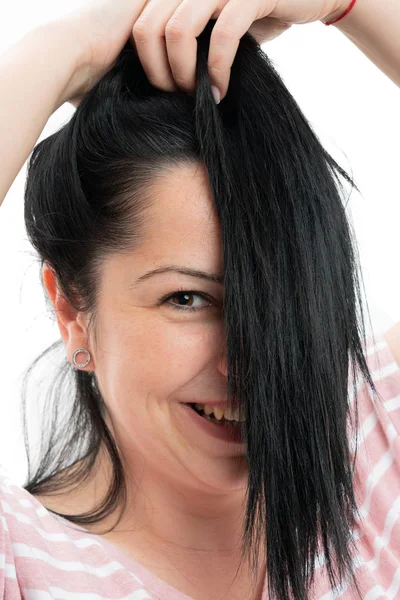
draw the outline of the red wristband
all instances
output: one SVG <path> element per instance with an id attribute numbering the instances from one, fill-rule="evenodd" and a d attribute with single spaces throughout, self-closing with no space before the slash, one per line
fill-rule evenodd
<path id="1" fill-rule="evenodd" d="M 324 23 L 326 26 L 331 25 L 339 21 L 345 17 L 351 10 L 354 6 L 356 2 L 356 0 L 352 0 L 351 4 L 350 5 L 346 11 L 339 17 L 333 21 L 328 23 Z"/>

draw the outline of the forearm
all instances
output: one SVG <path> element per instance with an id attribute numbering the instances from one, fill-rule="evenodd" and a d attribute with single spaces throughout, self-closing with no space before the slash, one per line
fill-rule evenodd
<path id="1" fill-rule="evenodd" d="M 66 95 L 68 87 L 74 76 L 77 59 L 71 34 L 65 25 L 52 23 L 43 25 L 27 33 L 23 38 L 0 55 L 0 205 L 21 168 L 31 152 L 51 114 L 68 99 Z"/>
<path id="2" fill-rule="evenodd" d="M 357 0 L 351 11 L 333 26 L 340 30 L 381 70 L 395 83 L 400 87 L 400 0 Z M 350 4 L 350 0 L 345 3 L 346 7 Z M 331 15 L 330 21 L 334 19 L 335 15 Z"/>

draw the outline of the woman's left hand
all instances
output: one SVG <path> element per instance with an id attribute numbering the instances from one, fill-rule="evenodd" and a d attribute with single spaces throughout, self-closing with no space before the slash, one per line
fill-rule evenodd
<path id="1" fill-rule="evenodd" d="M 149 80 L 154 86 L 167 91 L 182 90 L 193 93 L 195 89 L 195 77 L 197 50 L 197 38 L 211 19 L 217 19 L 211 35 L 208 63 L 212 83 L 219 89 L 221 99 L 225 96 L 229 85 L 230 69 L 233 63 L 241 37 L 248 31 L 260 44 L 273 39 L 287 30 L 295 23 L 309 23 L 313 21 L 325 19 L 339 10 L 346 4 L 346 0 L 148 0 L 133 27 L 132 40 L 136 46 L 141 63 Z"/>

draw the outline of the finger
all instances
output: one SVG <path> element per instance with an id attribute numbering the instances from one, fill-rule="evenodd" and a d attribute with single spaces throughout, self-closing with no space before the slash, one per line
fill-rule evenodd
<path id="1" fill-rule="evenodd" d="M 231 69 L 238 47 L 241 38 L 248 30 L 254 21 L 260 17 L 261 7 L 261 2 L 253 0 L 246 2 L 242 0 L 230 0 L 223 9 L 218 18 L 211 34 L 208 64 L 210 74 L 213 84 L 217 86 L 220 92 L 221 100 L 226 94 L 228 89 Z"/>
<path id="2" fill-rule="evenodd" d="M 133 26 L 132 35 L 138 54 L 141 63 L 151 84 L 166 91 L 176 91 L 178 88 L 174 80 L 170 67 L 165 41 L 165 29 L 167 24 L 182 0 L 150 0 L 146 5 Z"/>
<path id="3" fill-rule="evenodd" d="M 165 34 L 166 40 L 166 45 L 169 62 L 174 79 L 180 88 L 188 92 L 194 92 L 196 88 L 197 39 L 206 26 L 209 20 L 219 13 L 220 7 L 225 5 L 228 0 L 187 0 L 183 0 L 176 10 L 166 26 Z"/>

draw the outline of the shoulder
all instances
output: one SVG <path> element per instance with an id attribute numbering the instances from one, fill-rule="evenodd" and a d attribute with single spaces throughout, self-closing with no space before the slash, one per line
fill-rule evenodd
<path id="1" fill-rule="evenodd" d="M 400 366 L 400 320 L 393 325 L 386 331 L 384 332 L 384 336 L 387 343 L 398 365 Z"/>
<path id="2" fill-rule="evenodd" d="M 349 445 L 352 455 L 357 451 L 354 487 L 358 510 L 354 535 L 358 548 L 357 562 L 365 598 L 373 594 L 373 590 L 383 589 L 385 595 L 395 584 L 399 569 L 400 557 L 399 533 L 400 529 L 400 321 L 386 330 L 375 332 L 369 338 L 366 350 L 366 358 L 379 398 L 374 397 L 368 384 L 361 378 L 357 396 L 359 400 L 357 426 L 353 430 L 349 440 Z M 376 548 L 374 569 L 371 569 L 371 548 Z"/>

